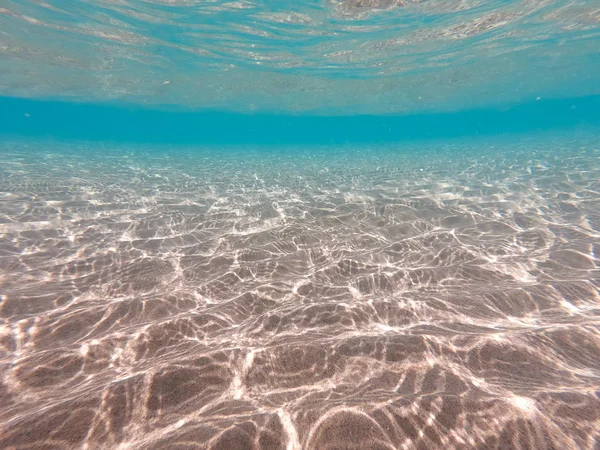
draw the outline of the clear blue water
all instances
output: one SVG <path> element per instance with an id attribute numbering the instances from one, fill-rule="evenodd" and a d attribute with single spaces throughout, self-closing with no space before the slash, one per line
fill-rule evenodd
<path id="1" fill-rule="evenodd" d="M 596 49 L 599 30 L 598 8 L 594 1 L 552 0 L 426 0 L 353 0 L 232 2 L 218 1 L 82 1 L 72 5 L 59 1 L 4 1 L 1 7 L 0 94 L 30 98 L 54 98 L 77 102 L 104 102 L 184 109 L 206 108 L 230 111 L 349 115 L 453 111 L 493 106 L 502 107 L 539 98 L 566 98 L 600 94 L 597 80 L 600 70 Z"/>
<path id="2" fill-rule="evenodd" d="M 0 2 L 0 448 L 175 449 L 420 449 L 599 449 L 600 437 L 600 8 L 592 0 L 345 0 L 236 2 L 183 0 L 19 1 Z"/>

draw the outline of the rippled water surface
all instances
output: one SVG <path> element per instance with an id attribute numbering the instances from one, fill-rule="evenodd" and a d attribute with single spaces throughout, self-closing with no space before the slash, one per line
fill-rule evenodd
<path id="1" fill-rule="evenodd" d="M 280 111 L 334 113 L 379 113 L 461 109 L 489 104 L 502 105 L 543 97 L 568 97 L 599 94 L 600 60 L 597 49 L 600 29 L 600 8 L 595 0 L 323 0 L 311 1 L 129 0 L 33 1 L 5 0 L 0 5 L 0 94 L 30 97 L 47 97 L 85 101 L 110 101 L 184 108 L 213 108 L 244 111 Z"/>
<path id="2" fill-rule="evenodd" d="M 600 152 L 594 135 L 526 136 L 467 143 L 462 141 L 352 148 L 182 149 L 19 140 L 3 142 L 0 175 L 0 400 L 0 448 L 147 448 L 274 449 L 597 449 L 600 436 L 600 313 L 598 260 L 600 252 Z"/>

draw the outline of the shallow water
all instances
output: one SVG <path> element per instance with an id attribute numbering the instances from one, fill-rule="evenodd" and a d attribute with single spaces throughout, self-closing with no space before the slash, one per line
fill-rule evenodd
<path id="1" fill-rule="evenodd" d="M 595 0 L 320 0 L 314 1 L 224 0 L 3 0 L 0 5 L 0 449 L 408 450 L 485 449 L 600 450 L 600 10 Z"/>
<path id="2" fill-rule="evenodd" d="M 539 98 L 565 98 L 599 94 L 600 60 L 597 49 L 600 32 L 600 11 L 595 0 L 334 0 L 304 1 L 244 0 L 240 1 L 154 0 L 83 0 L 66 4 L 59 0 L 32 1 L 4 0 L 0 8 L 0 94 L 11 96 L 141 104 L 173 109 L 215 108 L 224 110 L 338 114 L 450 111 L 493 105 L 503 106 Z"/>
<path id="3" fill-rule="evenodd" d="M 338 147 L 192 148 L 17 139 L 3 142 L 0 175 L 1 359 L 0 412 L 1 448 L 422 449 L 580 449 L 596 449 L 600 438 L 600 314 L 598 260 L 600 252 L 600 154 L 596 131 L 387 145 Z"/>

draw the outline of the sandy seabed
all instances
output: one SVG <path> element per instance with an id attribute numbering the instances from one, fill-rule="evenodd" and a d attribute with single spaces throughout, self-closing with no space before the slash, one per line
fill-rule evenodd
<path id="1" fill-rule="evenodd" d="M 600 153 L 597 139 L 562 136 L 480 144 L 432 143 L 408 147 L 328 149 L 165 149 L 76 143 L 5 141 L 0 152 L 0 448 L 37 449 L 87 448 L 154 449 L 514 449 L 600 449 L 600 269 Z"/>

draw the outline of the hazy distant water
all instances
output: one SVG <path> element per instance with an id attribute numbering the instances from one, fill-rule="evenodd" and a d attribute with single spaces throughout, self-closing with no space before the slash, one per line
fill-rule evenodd
<path id="1" fill-rule="evenodd" d="M 600 94 L 598 46 L 600 14 L 596 0 L 335 0 L 301 1 L 250 0 L 234 1 L 212 0 L 82 0 L 77 2 L 4 0 L 0 6 L 0 95 L 59 98 L 74 101 L 106 101 L 185 108 L 212 108 L 243 111 L 284 111 L 333 114 L 376 113 L 455 110 L 490 105 L 504 105 L 541 98 L 561 98 Z"/>
<path id="2" fill-rule="evenodd" d="M 384 147 L 187 149 L 24 140 L 4 141 L 0 150 L 0 448 L 6 448 L 415 449 L 597 449 L 600 438 L 600 270 L 600 151 L 596 133 L 582 134 L 515 136 L 491 141 L 418 142 Z"/>

